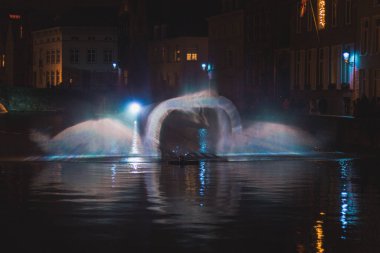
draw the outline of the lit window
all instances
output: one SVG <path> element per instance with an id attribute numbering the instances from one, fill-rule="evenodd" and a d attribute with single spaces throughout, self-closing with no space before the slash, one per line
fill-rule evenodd
<path id="1" fill-rule="evenodd" d="M 194 52 L 188 52 L 186 55 L 186 60 L 189 61 L 197 61 L 198 59 L 198 54 Z"/>
<path id="2" fill-rule="evenodd" d="M 325 28 L 326 24 L 326 1 L 324 0 L 319 0 L 318 3 L 318 28 L 321 30 Z"/>

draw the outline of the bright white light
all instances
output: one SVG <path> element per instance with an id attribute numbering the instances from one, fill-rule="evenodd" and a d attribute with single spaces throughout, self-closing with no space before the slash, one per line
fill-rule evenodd
<path id="1" fill-rule="evenodd" d="M 128 108 L 128 112 L 133 115 L 136 116 L 141 112 L 141 105 L 136 102 L 131 102 L 133 103 L 129 104 Z"/>
<path id="2" fill-rule="evenodd" d="M 343 55 L 345 61 L 348 61 L 349 59 L 350 54 L 348 52 L 344 52 Z"/>
<path id="3" fill-rule="evenodd" d="M 117 65 L 116 63 L 112 63 L 113 69 L 116 69 Z"/>
<path id="4" fill-rule="evenodd" d="M 207 67 L 206 63 L 204 63 L 201 65 L 203 70 L 206 70 L 206 65 Z"/>

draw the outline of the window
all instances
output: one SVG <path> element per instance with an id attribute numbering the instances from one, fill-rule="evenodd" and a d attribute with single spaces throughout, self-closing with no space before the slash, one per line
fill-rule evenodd
<path id="1" fill-rule="evenodd" d="M 50 84 L 49 74 L 48 70 L 45 75 L 46 81 L 46 85 L 49 86 L 50 86 L 51 82 Z"/>
<path id="2" fill-rule="evenodd" d="M 50 84 L 53 84 L 51 85 L 55 84 L 54 80 L 55 76 L 54 71 L 51 71 L 50 76 Z"/>
<path id="3" fill-rule="evenodd" d="M 51 61 L 50 59 L 51 64 L 55 64 L 56 63 L 55 60 L 55 50 L 52 50 L 51 53 Z"/>
<path id="4" fill-rule="evenodd" d="M 301 67 L 301 55 L 300 51 L 296 51 L 296 55 L 295 68 L 295 89 L 299 89 L 300 85 L 300 81 Z"/>
<path id="5" fill-rule="evenodd" d="M 380 53 L 380 18 L 376 18 L 378 19 L 375 19 L 374 26 L 375 31 L 374 32 L 374 37 L 375 35 L 374 41 L 375 45 L 374 46 L 374 50 L 376 54 Z"/>
<path id="6" fill-rule="evenodd" d="M 301 50 L 296 52 L 296 77 L 295 82 L 296 80 L 295 87 L 297 89 L 302 89 L 304 88 L 305 78 L 305 50 Z"/>
<path id="7" fill-rule="evenodd" d="M 328 65 L 329 59 L 329 48 L 321 48 L 319 49 L 318 68 L 318 88 L 323 89 L 327 89 L 329 80 L 329 69 Z"/>
<path id="8" fill-rule="evenodd" d="M 54 83 L 59 84 L 60 82 L 60 73 L 57 69 L 56 74 L 56 82 Z"/>
<path id="9" fill-rule="evenodd" d="M 50 54 L 50 50 L 47 50 L 46 53 L 46 63 L 49 64 L 50 64 L 50 59 L 51 61 Z"/>
<path id="10" fill-rule="evenodd" d="M 233 66 L 233 53 L 232 49 L 227 49 L 226 52 L 226 57 L 225 62 L 227 66 Z"/>
<path id="11" fill-rule="evenodd" d="M 161 50 L 161 62 L 165 62 L 167 51 L 168 50 L 164 47 L 162 47 Z"/>
<path id="12" fill-rule="evenodd" d="M 97 62 L 96 61 L 96 50 L 94 49 L 88 49 L 87 52 L 87 62 L 92 64 L 93 63 Z"/>
<path id="13" fill-rule="evenodd" d="M 187 52 L 186 56 L 186 60 L 189 61 L 197 61 L 198 59 L 198 53 L 194 51 L 190 51 L 188 52 Z"/>
<path id="14" fill-rule="evenodd" d="M 339 54 L 338 53 L 338 46 L 337 48 L 336 46 L 331 48 L 331 67 L 330 65 L 331 78 L 330 82 L 335 88 L 337 87 L 338 67 L 338 58 L 339 60 L 342 56 Z"/>
<path id="15" fill-rule="evenodd" d="M 312 30 L 314 23 L 312 9 L 310 8 L 308 8 L 307 13 L 307 31 L 310 31 L 308 32 L 312 31 Z"/>
<path id="16" fill-rule="evenodd" d="M 57 49 L 56 52 L 56 63 L 60 63 L 60 50 Z"/>
<path id="17" fill-rule="evenodd" d="M 352 14 L 352 0 L 346 0 L 345 3 L 345 23 L 346 25 L 350 25 L 351 24 Z"/>
<path id="18" fill-rule="evenodd" d="M 112 63 L 113 59 L 113 54 L 112 50 L 104 50 L 104 60 L 103 58 L 104 63 Z"/>
<path id="19" fill-rule="evenodd" d="M 263 40 L 264 36 L 266 32 L 265 27 L 265 23 L 264 16 L 260 14 L 255 14 L 257 15 L 253 16 L 253 36 L 253 41 L 259 41 Z M 299 16 L 298 19 L 300 19 Z"/>
<path id="20" fill-rule="evenodd" d="M 337 1 L 339 0 L 332 0 L 332 5 L 331 20 L 331 25 L 332 27 L 336 27 L 337 25 Z"/>
<path id="21" fill-rule="evenodd" d="M 77 49 L 71 49 L 70 52 L 70 63 L 74 64 L 78 64 L 79 62 L 79 50 Z"/>
<path id="22" fill-rule="evenodd" d="M 369 19 L 367 18 L 363 18 L 361 21 L 361 32 L 360 45 L 360 49 L 361 55 L 365 55 L 368 53 L 369 41 Z"/>
<path id="23" fill-rule="evenodd" d="M 297 9 L 296 14 L 296 33 L 301 33 L 301 25 L 302 27 L 301 18 L 299 13 L 299 9 L 300 3 L 298 0 L 298 3 L 296 7 L 297 8 L 296 11 Z"/>
<path id="24" fill-rule="evenodd" d="M 359 72 L 359 93 L 362 97 L 362 95 L 366 95 L 368 98 L 368 85 L 367 70 L 365 69 L 360 69 Z"/>

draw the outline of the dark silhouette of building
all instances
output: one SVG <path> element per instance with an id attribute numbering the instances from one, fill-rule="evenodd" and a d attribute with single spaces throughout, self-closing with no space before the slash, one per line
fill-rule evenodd
<path id="1" fill-rule="evenodd" d="M 27 15 L 20 11 L 10 12 L 2 12 L 2 22 L 4 26 L 3 31 L 0 31 L 0 83 L 7 86 L 29 86 L 32 84 L 29 82 L 31 75 L 31 70 L 29 65 L 31 62 L 31 44 L 29 20 Z"/>
<path id="2" fill-rule="evenodd" d="M 268 1 L 258 0 L 254 1 L 234 0 L 221 0 L 219 4 L 219 13 L 209 18 L 209 57 L 213 67 L 215 84 L 220 94 L 229 98 L 241 109 L 252 109 L 264 104 L 274 103 L 278 98 L 288 93 L 289 79 L 288 73 L 290 59 L 288 51 L 289 43 L 289 31 L 290 1 Z"/>

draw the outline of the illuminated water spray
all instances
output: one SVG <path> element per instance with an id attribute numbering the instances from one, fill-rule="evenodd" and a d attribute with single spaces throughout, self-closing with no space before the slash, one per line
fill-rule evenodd
<path id="1" fill-rule="evenodd" d="M 160 156 L 159 146 L 160 142 L 160 136 L 163 120 L 172 112 L 176 110 L 189 113 L 194 115 L 194 120 L 197 120 L 196 115 L 199 115 L 199 111 L 206 108 L 222 110 L 227 116 L 231 126 L 230 133 L 240 133 L 242 130 L 240 116 L 236 108 L 231 101 L 221 96 L 211 93 L 207 90 L 196 93 L 170 99 L 163 102 L 156 106 L 149 116 L 147 121 L 144 147 L 149 148 L 151 155 L 156 155 Z M 227 122 L 223 122 L 223 124 L 227 124 Z M 225 137 L 226 133 L 223 134 Z"/>
<path id="2" fill-rule="evenodd" d="M 142 153 L 142 146 L 139 132 L 138 128 L 138 124 L 136 120 L 135 120 L 133 124 L 133 132 L 132 141 L 132 145 L 130 153 L 132 155 L 137 155 Z"/>
<path id="3" fill-rule="evenodd" d="M 199 144 L 199 152 L 202 153 L 207 153 L 208 151 L 208 133 L 207 129 L 203 128 L 202 128 L 198 130 Z"/>

